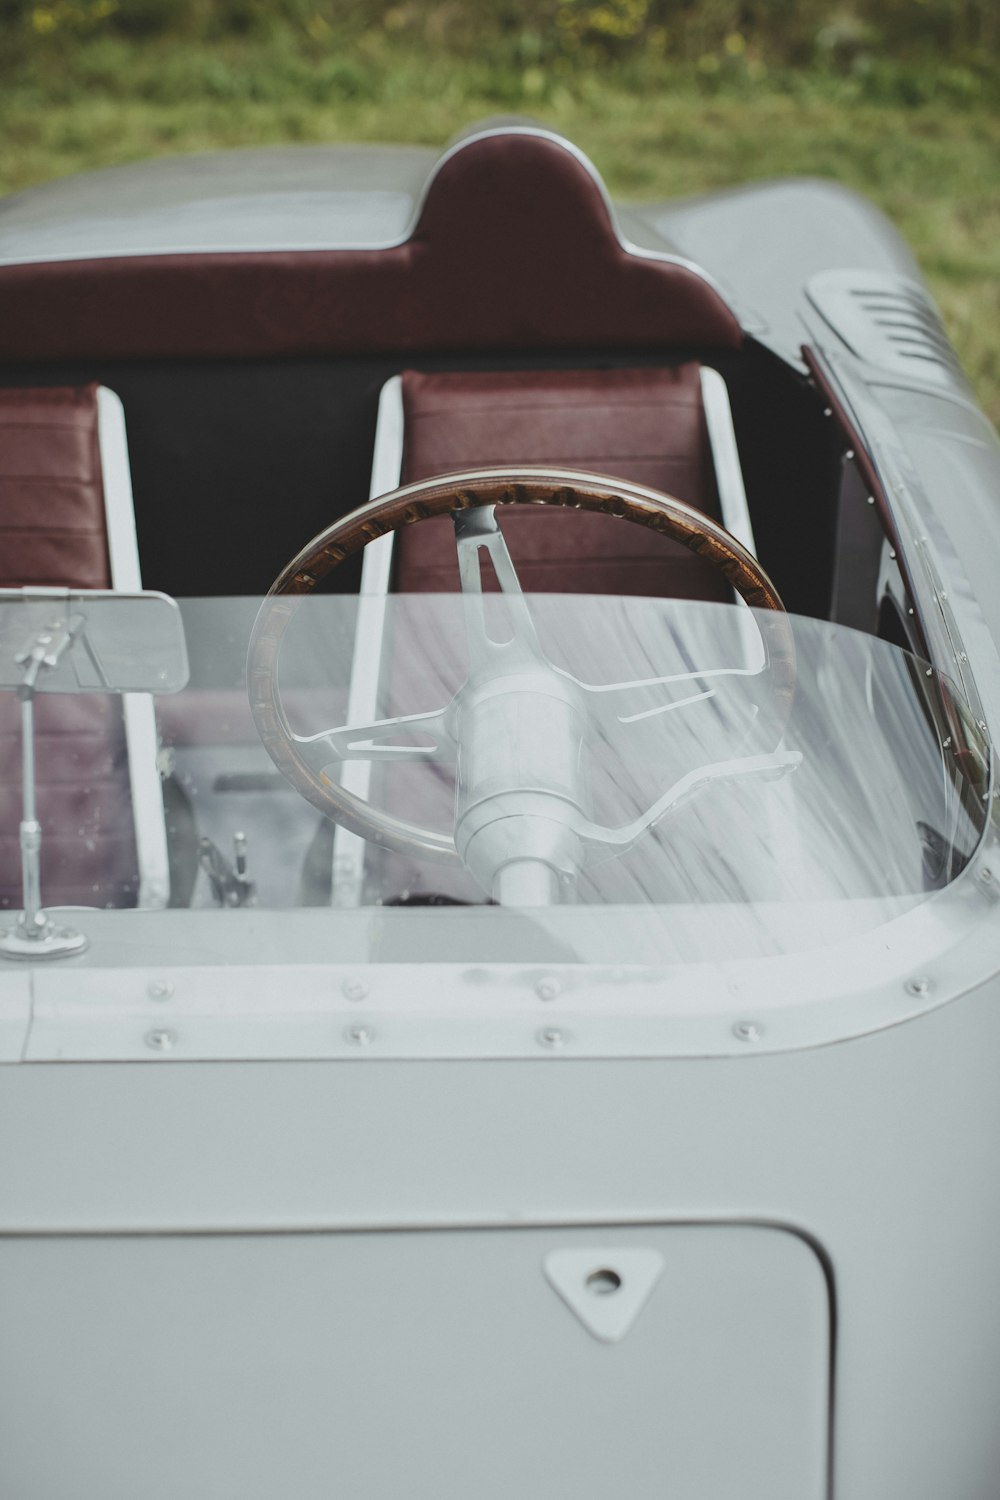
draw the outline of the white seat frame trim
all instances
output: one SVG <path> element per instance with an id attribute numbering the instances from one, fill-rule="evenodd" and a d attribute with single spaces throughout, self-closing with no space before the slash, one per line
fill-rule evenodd
<path id="1" fill-rule="evenodd" d="M 158 755 L 159 746 L 152 694 L 128 693 L 122 695 L 126 742 L 139 873 L 138 906 L 160 908 L 167 906 L 170 892 L 169 863 Z M 102 385 L 97 392 L 98 434 L 112 587 L 129 593 L 142 589 L 124 413 L 121 401 L 115 393 Z"/>
<path id="2" fill-rule="evenodd" d="M 723 526 L 756 558 L 756 549 L 735 435 L 727 386 L 722 376 L 713 368 L 702 366 L 700 370 L 703 405 L 714 468 Z"/>
<path id="3" fill-rule="evenodd" d="M 395 533 L 390 533 L 369 544 L 364 550 L 347 712 L 347 725 L 371 723 L 377 716 L 377 706 Z M 369 498 L 373 499 L 398 487 L 402 471 L 404 424 L 401 377 L 393 376 L 383 385 L 379 401 Z M 338 824 L 334 833 L 333 858 L 333 904 L 338 907 L 357 907 L 362 901 L 367 841 Z M 348 761 L 341 770 L 341 785 L 358 798 L 366 801 L 370 788 L 372 764 L 365 761 Z"/>

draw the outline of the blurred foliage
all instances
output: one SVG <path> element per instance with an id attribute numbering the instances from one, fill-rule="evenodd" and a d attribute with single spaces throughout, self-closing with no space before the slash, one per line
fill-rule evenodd
<path id="1" fill-rule="evenodd" d="M 96 33 L 133 38 L 166 37 L 204 41 L 292 32 L 307 46 L 341 45 L 379 37 L 503 63 L 549 68 L 645 54 L 714 72 L 728 68 L 821 67 L 842 73 L 877 69 L 886 62 L 931 63 L 967 70 L 971 82 L 995 71 L 1000 50 L 1000 4 L 995 0 L 595 0 L 495 0 L 487 6 L 472 0 L 0 0 L 0 32 L 6 54 L 18 53 L 22 61 L 42 44 L 53 44 Z"/>
<path id="2" fill-rule="evenodd" d="M 378 140 L 443 144 L 460 125 L 494 113 L 527 113 L 566 133 L 592 156 L 613 190 L 625 197 L 666 198 L 760 178 L 800 173 L 834 178 L 867 194 L 895 220 L 921 263 L 985 409 L 1000 424 L 1000 200 L 995 187 L 1000 148 L 1000 0 L 490 0 L 159 0 L 0 0 L 0 194 L 57 176 L 160 154 L 285 141 Z"/>
<path id="3" fill-rule="evenodd" d="M 0 0 L 0 79 L 34 79 L 44 93 L 91 69 L 104 70 L 116 42 L 160 46 L 172 84 L 191 94 L 207 65 L 200 62 L 182 80 L 176 53 L 201 54 L 209 47 L 223 59 L 242 44 L 271 49 L 276 73 L 274 86 L 256 81 L 256 89 L 300 86 L 315 96 L 329 88 L 346 96 L 379 90 L 385 75 L 414 53 L 450 59 L 491 78 L 496 101 L 503 107 L 529 106 L 597 69 L 641 90 L 692 83 L 703 95 L 801 87 L 802 76 L 845 102 L 856 100 L 915 106 L 934 101 L 960 108 L 1000 104 L 1000 0 L 495 0 L 487 6 L 472 0 Z M 246 89 L 238 62 L 230 68 L 224 60 L 208 68 L 201 86 L 220 92 Z M 124 96 L 137 92 L 129 75 L 104 88 Z M 149 84 L 161 97 L 167 80 Z"/>

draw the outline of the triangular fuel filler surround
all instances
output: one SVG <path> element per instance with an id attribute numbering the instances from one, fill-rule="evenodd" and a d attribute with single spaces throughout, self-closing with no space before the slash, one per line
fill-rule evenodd
<path id="1" fill-rule="evenodd" d="M 627 1335 L 662 1274 L 664 1259 L 656 1250 L 639 1248 L 599 1247 L 555 1250 L 545 1257 L 543 1267 L 548 1281 L 590 1334 L 599 1340 L 610 1343 L 619 1342 Z"/>

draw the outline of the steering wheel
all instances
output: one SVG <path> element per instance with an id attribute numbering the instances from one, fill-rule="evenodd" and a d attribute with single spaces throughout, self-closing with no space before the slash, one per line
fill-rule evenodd
<path id="1" fill-rule="evenodd" d="M 603 513 L 646 528 L 683 545 L 716 567 L 755 613 L 753 617 L 762 640 L 768 693 L 758 711 L 767 715 L 769 736 L 778 745 L 795 690 L 795 654 L 790 625 L 777 590 L 754 557 L 718 523 L 680 500 L 648 488 L 588 473 L 540 467 L 465 471 L 407 485 L 365 504 L 323 530 L 281 571 L 260 608 L 251 636 L 248 659 L 249 702 L 261 740 L 278 769 L 311 804 L 355 833 L 392 851 L 468 865 L 470 833 L 459 840 L 380 811 L 345 789 L 325 769 L 348 760 L 435 760 L 455 752 L 456 705 L 478 677 L 515 672 L 520 683 L 533 673 L 552 702 L 569 701 L 570 689 L 599 693 L 604 704 L 617 689 L 591 689 L 552 666 L 542 652 L 507 549 L 493 513 L 493 506 L 538 505 Z M 344 560 L 380 536 L 447 513 L 454 518 L 470 658 L 470 678 L 452 703 L 439 710 L 304 736 L 294 733 L 287 722 L 278 685 L 278 662 L 282 640 L 301 597 Z M 704 780 L 765 772 L 778 775 L 799 759 L 779 752 L 697 769 L 662 796 L 643 818 L 623 829 L 600 829 L 577 814 L 572 837 L 622 849 Z M 484 621 L 479 549 L 487 549 L 512 619 L 514 639 L 500 646 L 491 640 Z M 618 685 L 623 691 L 650 683 Z"/>

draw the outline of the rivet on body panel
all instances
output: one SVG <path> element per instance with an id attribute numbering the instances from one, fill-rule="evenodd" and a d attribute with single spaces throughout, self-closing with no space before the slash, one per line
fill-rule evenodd
<path id="1" fill-rule="evenodd" d="M 144 1039 L 146 1046 L 152 1050 L 162 1052 L 171 1050 L 177 1042 L 177 1035 L 174 1031 L 167 1029 L 157 1029 L 147 1032 Z"/>

